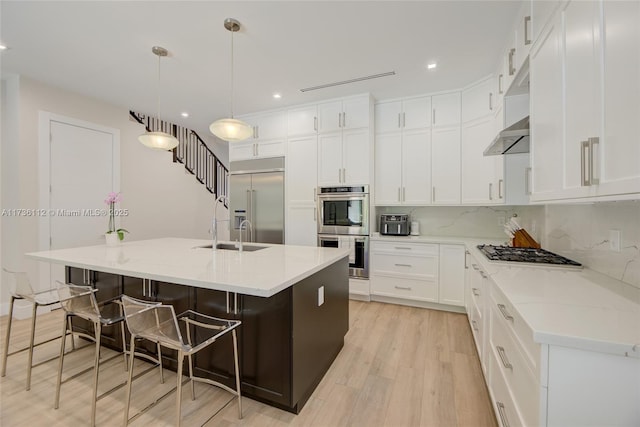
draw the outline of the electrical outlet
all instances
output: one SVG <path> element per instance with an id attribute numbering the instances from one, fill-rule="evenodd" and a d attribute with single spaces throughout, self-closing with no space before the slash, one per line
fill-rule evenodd
<path id="1" fill-rule="evenodd" d="M 610 248 L 611 250 L 616 252 L 620 252 L 621 248 L 621 243 L 620 245 L 621 238 L 620 231 L 618 230 L 609 230 L 609 238 Z"/>
<path id="2" fill-rule="evenodd" d="M 324 286 L 320 286 L 318 289 L 318 306 L 320 306 L 324 304 Z"/>

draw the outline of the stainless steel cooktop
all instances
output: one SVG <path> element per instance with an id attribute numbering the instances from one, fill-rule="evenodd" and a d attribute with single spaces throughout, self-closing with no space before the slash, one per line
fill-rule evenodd
<path id="1" fill-rule="evenodd" d="M 515 262 L 528 264 L 561 266 L 579 268 L 582 264 L 562 256 L 543 249 L 527 248 L 487 245 L 477 245 L 478 249 L 491 261 Z"/>

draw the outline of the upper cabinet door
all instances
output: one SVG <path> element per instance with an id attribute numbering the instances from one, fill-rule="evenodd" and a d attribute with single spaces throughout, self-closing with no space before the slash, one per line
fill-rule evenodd
<path id="1" fill-rule="evenodd" d="M 462 122 L 467 122 L 493 113 L 494 111 L 496 101 L 494 91 L 494 78 L 489 78 L 467 89 L 462 92 Z"/>
<path id="2" fill-rule="evenodd" d="M 529 53 L 532 42 L 532 3 L 536 3 L 531 1 L 523 1 L 516 24 L 515 31 L 515 37 L 516 41 L 515 46 L 516 50 L 515 59 L 515 65 L 516 69 L 520 69 Z"/>
<path id="3" fill-rule="evenodd" d="M 290 204 L 306 203 L 313 204 L 316 198 L 317 176 L 317 135 L 311 135 L 309 136 L 289 139 L 286 161 L 286 167 L 287 197 Z"/>
<path id="4" fill-rule="evenodd" d="M 402 190 L 401 199 L 404 204 L 413 205 L 431 204 L 431 133 L 429 129 L 423 130 L 418 130 L 408 131 L 403 134 L 402 149 Z"/>
<path id="5" fill-rule="evenodd" d="M 360 97 L 350 98 L 343 100 L 343 104 L 342 129 L 350 129 L 365 128 L 369 126 L 370 122 L 370 100 L 369 96 L 362 96 Z"/>
<path id="6" fill-rule="evenodd" d="M 374 109 L 375 113 L 375 133 L 396 132 L 402 130 L 402 101 L 394 101 L 392 102 L 385 102 L 376 104 Z"/>
<path id="7" fill-rule="evenodd" d="M 531 36 L 533 41 L 537 40 L 540 36 L 544 27 L 551 19 L 555 10 L 561 2 L 558 0 L 552 0 L 548 1 L 531 1 Z"/>
<path id="8" fill-rule="evenodd" d="M 256 139 L 264 140 L 277 139 L 285 139 L 287 136 L 287 113 L 284 111 L 275 112 L 262 114 L 258 116 L 258 123 L 256 131 Z"/>
<path id="9" fill-rule="evenodd" d="M 374 178 L 375 182 L 375 203 L 381 205 L 396 205 L 401 203 L 402 171 L 401 165 L 402 153 L 402 135 L 397 132 L 377 135 L 375 139 L 375 174 Z"/>
<path id="10" fill-rule="evenodd" d="M 335 101 L 318 105 L 318 132 L 321 133 L 337 131 L 342 130 L 342 101 Z"/>
<path id="11" fill-rule="evenodd" d="M 461 97 L 460 92 L 454 92 L 432 97 L 432 124 L 434 127 L 439 126 L 446 126 L 457 125 L 460 123 L 461 111 Z"/>
<path id="12" fill-rule="evenodd" d="M 598 195 L 640 193 L 640 26 L 640 1 L 614 2 L 603 1 L 604 25 L 603 41 L 604 45 L 604 130 L 600 153 L 598 177 L 599 181 Z"/>
<path id="13" fill-rule="evenodd" d="M 432 129 L 432 200 L 433 204 L 449 205 L 460 204 L 461 184 L 461 131 L 460 126 L 455 126 L 451 127 L 441 127 Z"/>
<path id="14" fill-rule="evenodd" d="M 402 124 L 403 130 L 423 129 L 431 126 L 431 97 L 424 97 L 407 99 L 403 101 Z"/>
<path id="15" fill-rule="evenodd" d="M 343 173 L 342 184 L 358 185 L 369 184 L 370 180 L 370 145 L 369 130 L 364 128 L 353 130 L 345 130 L 343 133 Z"/>
<path id="16" fill-rule="evenodd" d="M 339 185 L 343 183 L 342 147 L 342 138 L 341 131 L 327 134 L 320 134 L 318 137 L 318 185 Z"/>
<path id="17" fill-rule="evenodd" d="M 288 137 L 294 137 L 314 134 L 317 133 L 317 108 L 314 104 L 313 106 L 302 107 L 288 110 Z"/>

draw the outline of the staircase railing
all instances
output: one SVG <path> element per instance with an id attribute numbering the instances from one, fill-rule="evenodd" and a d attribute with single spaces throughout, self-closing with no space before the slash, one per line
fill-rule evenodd
<path id="1" fill-rule="evenodd" d="M 148 132 L 159 131 L 171 134 L 178 139 L 179 144 L 173 151 L 173 161 L 183 164 L 188 171 L 195 176 L 198 181 L 204 185 L 209 192 L 217 196 L 223 195 L 228 196 L 228 170 L 195 131 L 157 118 L 130 111 L 131 118 L 137 122 L 144 125 Z"/>

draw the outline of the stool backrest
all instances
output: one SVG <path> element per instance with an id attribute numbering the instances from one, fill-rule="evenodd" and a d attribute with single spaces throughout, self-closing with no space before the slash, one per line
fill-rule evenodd
<path id="1" fill-rule="evenodd" d="M 100 312 L 95 295 L 96 289 L 89 286 L 82 286 L 70 284 L 65 284 L 61 282 L 57 281 L 57 289 L 62 308 L 68 313 L 78 315 L 85 318 L 96 320 L 100 318 Z"/>
<path id="2" fill-rule="evenodd" d="M 126 323 L 130 332 L 135 335 L 147 337 L 162 343 L 181 346 L 184 344 L 173 306 L 139 300 L 123 295 L 122 300 Z"/>
<path id="3" fill-rule="evenodd" d="M 8 274 L 10 278 L 10 291 L 13 295 L 18 296 L 33 296 L 34 292 L 29 280 L 28 275 L 24 272 L 16 272 L 8 270 L 3 267 L 2 270 Z"/>

